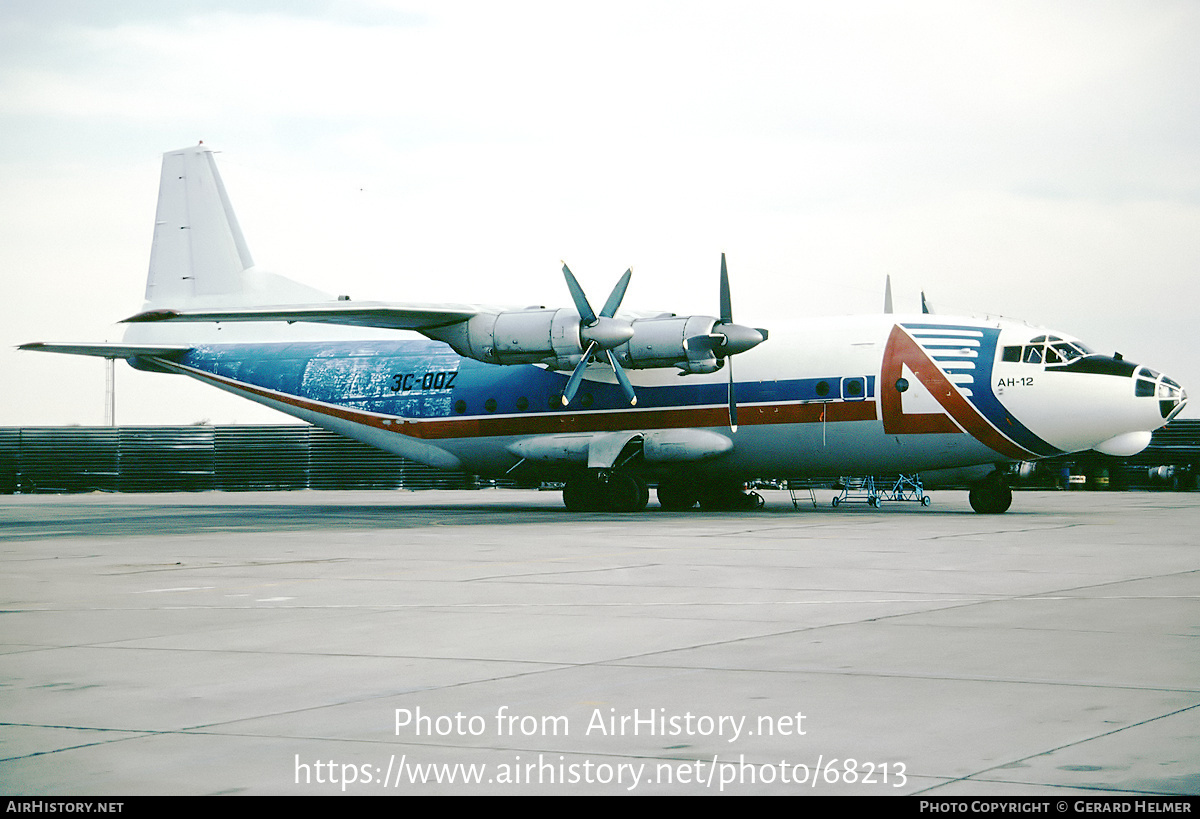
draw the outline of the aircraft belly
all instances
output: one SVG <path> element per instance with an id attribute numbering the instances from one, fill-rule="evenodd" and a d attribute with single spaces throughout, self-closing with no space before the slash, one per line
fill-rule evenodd
<path id="1" fill-rule="evenodd" d="M 755 477 L 783 477 L 912 473 L 924 470 L 948 468 L 1003 461 L 1003 457 L 970 436 L 959 433 L 896 436 L 885 434 L 878 422 L 864 421 L 822 425 L 818 424 L 796 424 L 777 427 L 740 427 L 736 435 L 734 452 L 715 468 Z"/>
<path id="2" fill-rule="evenodd" d="M 780 478 L 825 475 L 897 474 L 993 463 L 1006 459 L 969 436 L 961 434 L 934 434 L 898 437 L 884 434 L 878 422 L 848 422 L 827 425 L 824 431 L 819 424 L 793 424 L 742 426 L 732 435 L 727 426 L 693 430 L 697 433 L 730 436 L 734 444 L 730 451 L 715 457 L 648 465 L 659 470 L 691 471 L 742 478 Z M 441 446 L 461 459 L 464 469 L 482 474 L 503 474 L 518 461 L 513 452 L 520 452 L 522 443 L 538 439 L 530 436 L 493 436 L 441 442 Z M 529 462 L 540 468 L 580 468 L 586 465 L 586 452 L 573 452 L 565 441 L 560 461 L 548 456 Z"/>

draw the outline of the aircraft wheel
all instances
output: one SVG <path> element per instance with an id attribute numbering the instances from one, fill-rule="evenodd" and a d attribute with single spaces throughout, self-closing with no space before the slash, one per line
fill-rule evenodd
<path id="1" fill-rule="evenodd" d="M 840 501 L 840 497 L 835 496 L 832 500 L 831 506 L 835 508 L 839 505 Z"/>
<path id="2" fill-rule="evenodd" d="M 563 491 L 563 498 L 566 508 L 572 512 L 578 512 L 601 511 L 604 507 L 604 499 L 601 492 L 601 488 L 593 473 L 581 473 L 570 477 L 566 482 Z"/>
<path id="3" fill-rule="evenodd" d="M 693 508 L 698 500 L 698 492 L 693 484 L 683 479 L 663 479 L 658 485 L 656 491 L 659 504 L 666 511 L 683 511 Z"/>
<path id="4" fill-rule="evenodd" d="M 702 509 L 706 511 L 743 511 L 761 508 L 761 497 L 755 493 L 746 493 L 741 484 L 716 484 L 703 487 L 699 496 L 699 502 Z"/>
<path id="5" fill-rule="evenodd" d="M 880 508 L 881 504 L 879 497 L 875 496 L 871 496 L 868 500 L 869 506 L 873 508 Z"/>
<path id="6" fill-rule="evenodd" d="M 701 509 L 705 511 L 722 511 L 728 509 L 728 493 L 721 491 L 721 487 L 707 486 L 702 486 L 698 494 L 698 502 Z"/>
<path id="7" fill-rule="evenodd" d="M 977 513 L 986 514 L 998 514 L 1006 512 L 1010 508 L 1012 501 L 1012 490 L 996 472 L 989 478 L 971 488 L 969 498 L 972 509 Z"/>
<path id="8" fill-rule="evenodd" d="M 930 496 L 924 495 L 926 496 L 922 496 L 920 502 L 923 507 L 927 507 L 931 505 L 931 500 Z"/>
<path id="9" fill-rule="evenodd" d="M 642 511 L 648 502 L 649 492 L 647 484 L 639 477 L 628 472 L 619 470 L 609 475 L 607 483 L 603 486 L 603 495 L 606 502 L 606 506 L 610 511 L 623 512 L 635 512 Z"/>

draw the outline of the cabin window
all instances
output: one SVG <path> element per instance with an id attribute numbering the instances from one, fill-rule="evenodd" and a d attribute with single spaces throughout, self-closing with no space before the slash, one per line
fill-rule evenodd
<path id="1" fill-rule="evenodd" d="M 1155 388 L 1156 386 L 1154 382 L 1141 379 L 1138 379 L 1136 383 L 1135 394 L 1138 397 L 1151 397 L 1155 395 Z"/>
<path id="2" fill-rule="evenodd" d="M 498 404 L 495 398 L 490 398 L 485 401 L 484 407 L 487 412 L 491 413 L 496 411 Z"/>
<path id="3" fill-rule="evenodd" d="M 829 385 L 827 381 L 819 381 L 815 387 L 815 392 L 817 396 L 823 398 L 828 396 L 829 392 Z"/>
<path id="4" fill-rule="evenodd" d="M 527 410 L 529 406 L 529 399 L 523 396 L 517 399 L 516 406 L 519 411 L 523 411 Z"/>
<path id="5" fill-rule="evenodd" d="M 1003 362 L 1020 362 L 1022 355 L 1022 346 L 1006 346 L 1003 351 L 1002 358 Z"/>
<path id="6" fill-rule="evenodd" d="M 464 414 L 466 410 L 466 402 L 460 399 L 454 403 L 454 409 L 455 413 L 460 414 Z"/>

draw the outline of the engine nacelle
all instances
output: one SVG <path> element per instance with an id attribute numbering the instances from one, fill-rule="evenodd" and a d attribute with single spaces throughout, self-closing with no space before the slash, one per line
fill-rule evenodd
<path id="1" fill-rule="evenodd" d="M 663 316 L 634 320 L 632 324 L 634 331 L 633 338 L 613 350 L 623 367 L 634 369 L 676 367 L 688 373 L 711 373 L 721 368 L 723 362 L 719 361 L 708 348 L 689 350 L 686 340 L 696 336 L 706 336 L 711 333 L 718 320 L 710 316 Z"/>
<path id="2" fill-rule="evenodd" d="M 577 365 L 587 345 L 580 339 L 580 316 L 573 310 L 565 309 L 533 309 L 479 314 L 466 321 L 440 328 L 431 328 L 423 331 L 426 335 L 446 342 L 460 355 L 489 364 L 508 365 L 537 363 L 559 370 L 571 370 Z M 687 373 L 711 373 L 721 368 L 723 361 L 717 359 L 709 348 L 688 349 L 686 339 L 710 334 L 718 320 L 710 316 L 668 316 L 632 320 L 633 336 L 612 350 L 625 369 L 678 368 Z"/>
<path id="3" fill-rule="evenodd" d="M 584 348 L 580 340 L 580 317 L 574 310 L 564 309 L 533 309 L 479 314 L 466 321 L 441 328 L 426 330 L 425 334 L 448 343 L 459 355 L 486 363 L 504 365 L 540 363 L 558 369 L 572 369 L 579 361 Z"/>

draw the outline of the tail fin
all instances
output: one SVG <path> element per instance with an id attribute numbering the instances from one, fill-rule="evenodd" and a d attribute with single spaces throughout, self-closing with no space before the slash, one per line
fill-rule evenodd
<path id="1" fill-rule="evenodd" d="M 329 300 L 331 296 L 279 276 L 257 271 L 215 164 L 212 148 L 201 144 L 164 154 L 151 255 L 145 295 L 147 306 L 180 308 L 191 305 L 232 306 L 297 303 Z"/>

